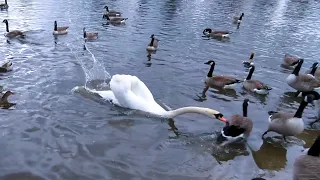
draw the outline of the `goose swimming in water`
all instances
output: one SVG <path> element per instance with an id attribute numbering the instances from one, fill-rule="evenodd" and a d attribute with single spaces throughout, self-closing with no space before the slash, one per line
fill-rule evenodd
<path id="1" fill-rule="evenodd" d="M 112 24 L 116 25 L 117 24 L 118 25 L 126 23 L 124 22 L 129 18 L 117 17 L 111 17 L 108 15 L 104 15 L 103 18 L 105 18 Z"/>
<path id="2" fill-rule="evenodd" d="M 3 63 L 0 67 L 0 73 L 9 72 L 7 71 L 12 71 L 12 67 L 13 63 L 11 61 L 7 61 Z"/>
<path id="3" fill-rule="evenodd" d="M 251 80 L 252 75 L 255 69 L 255 66 L 253 65 L 251 65 L 249 69 L 249 73 L 247 77 L 243 83 L 243 88 L 251 92 L 256 92 L 258 94 L 264 94 L 262 95 L 268 94 L 271 89 L 273 88 L 269 87 L 260 81 L 258 80 Z"/>
<path id="4" fill-rule="evenodd" d="M 207 64 L 210 65 L 210 69 L 207 75 L 207 77 L 205 81 L 206 86 L 202 93 L 202 97 L 203 97 L 207 96 L 205 94 L 207 90 L 211 87 L 212 88 L 218 88 L 229 89 L 233 89 L 237 83 L 238 84 L 242 82 L 242 81 L 235 78 L 231 76 L 221 75 L 215 75 L 214 77 L 213 73 L 215 66 L 215 61 L 211 60 L 203 64 Z"/>
<path id="5" fill-rule="evenodd" d="M 302 117 L 303 112 L 308 103 L 310 103 L 317 98 L 314 95 L 310 93 L 310 94 L 306 95 L 301 102 L 300 105 L 295 114 L 272 111 L 268 111 L 269 117 L 269 123 L 267 131 L 262 135 L 262 139 L 267 133 L 272 131 L 277 133 L 283 135 L 284 140 L 286 141 L 286 136 L 294 136 L 300 134 L 304 129 L 304 123 Z"/>
<path id="6" fill-rule="evenodd" d="M 10 91 L 6 91 L 2 96 L 0 100 L 0 107 L 5 108 L 3 109 L 8 109 L 13 106 L 17 104 L 16 103 L 12 103 L 8 102 L 8 98 L 9 96 L 14 94 L 14 93 Z"/>
<path id="7" fill-rule="evenodd" d="M 225 38 L 229 37 L 229 33 L 230 34 L 233 32 L 225 31 L 214 31 L 210 28 L 207 28 L 203 30 L 203 34 L 208 37 L 219 38 Z"/>
<path id="8" fill-rule="evenodd" d="M 86 40 L 94 40 L 98 38 L 98 33 L 88 33 L 87 34 L 86 29 L 84 26 L 83 31 L 83 38 Z"/>
<path id="9" fill-rule="evenodd" d="M 117 74 L 112 76 L 110 83 L 110 90 L 106 91 L 102 91 L 90 90 L 93 92 L 99 94 L 103 98 L 111 102 L 116 105 L 126 108 L 143 111 L 158 116 L 165 118 L 173 118 L 180 115 L 188 113 L 196 113 L 205 115 L 209 117 L 214 118 L 227 123 L 227 121 L 221 113 L 215 110 L 209 108 L 197 107 L 185 107 L 170 111 L 167 111 L 160 106 L 154 99 L 152 94 L 145 84 L 136 76 Z"/>
<path id="10" fill-rule="evenodd" d="M 7 2 L 7 0 L 5 0 L 5 3 L 4 4 L 0 4 L 0 10 L 4 10 L 9 8 L 9 6 Z"/>
<path id="11" fill-rule="evenodd" d="M 252 130 L 253 124 L 252 120 L 247 117 L 247 108 L 249 103 L 249 99 L 245 99 L 242 105 L 243 113 L 243 115 L 235 114 L 237 115 L 232 115 L 230 119 L 229 120 L 230 124 L 227 124 L 221 131 L 220 141 L 224 141 L 225 139 L 229 143 L 240 140 L 241 139 L 247 139 L 247 138 L 250 134 Z"/>
<path id="12" fill-rule="evenodd" d="M 18 37 L 17 38 L 21 37 L 25 37 L 25 36 L 23 32 L 19 30 L 13 30 L 9 31 L 9 24 L 7 19 L 4 19 L 3 22 L 4 23 L 6 24 L 6 32 L 8 32 L 4 35 L 7 37 L 10 38 L 14 38 Z"/>
<path id="13" fill-rule="evenodd" d="M 57 21 L 54 21 L 54 28 L 53 35 L 64 35 L 68 33 L 68 31 L 67 31 L 69 27 L 70 26 L 66 26 L 58 27 L 57 25 Z"/>
<path id="14" fill-rule="evenodd" d="M 158 47 L 158 44 L 159 40 L 155 38 L 155 36 L 153 33 L 150 38 L 151 38 L 151 40 L 149 44 L 147 45 L 146 50 L 149 51 L 156 51 Z"/>
<path id="15" fill-rule="evenodd" d="M 282 66 L 283 65 L 287 67 L 291 67 L 295 66 L 299 61 L 301 59 L 295 56 L 293 56 L 286 54 L 285 53 L 285 57 L 284 55 Z"/>
<path id="16" fill-rule="evenodd" d="M 121 15 L 121 13 L 116 11 L 112 10 L 109 11 L 109 10 L 108 6 L 104 6 L 105 10 L 105 12 L 103 18 L 106 18 L 105 14 L 106 15 L 108 15 L 110 17 L 120 17 Z"/>
<path id="17" fill-rule="evenodd" d="M 299 72 L 304 61 L 303 59 L 300 59 L 298 62 L 297 66 L 294 69 L 292 73 L 288 76 L 286 80 L 288 85 L 297 90 L 297 91 L 304 92 L 312 91 L 316 88 L 319 88 L 320 86 L 320 81 L 319 81 L 313 76 L 309 74 L 299 74 Z M 297 95 L 300 93 L 296 94 Z"/>

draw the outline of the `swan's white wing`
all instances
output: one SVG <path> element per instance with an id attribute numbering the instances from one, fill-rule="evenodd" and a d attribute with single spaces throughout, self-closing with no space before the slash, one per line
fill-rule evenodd
<path id="1" fill-rule="evenodd" d="M 153 101 L 155 102 L 154 98 L 152 94 L 148 88 L 139 78 L 135 76 L 131 76 L 132 78 L 131 91 L 138 96 L 146 100 L 147 101 Z"/>
<path id="2" fill-rule="evenodd" d="M 109 91 L 102 91 L 90 90 L 91 92 L 99 94 L 101 97 L 111 102 L 116 105 L 121 106 L 122 106 L 118 101 L 114 95 L 112 91 L 108 90 Z"/>
<path id="3" fill-rule="evenodd" d="M 135 109 L 139 110 L 156 114 L 163 114 L 165 111 L 160 105 L 155 102 L 151 93 L 144 83 L 137 78 L 137 77 L 129 75 L 122 75 L 116 74 L 118 75 L 113 75 L 111 80 L 110 83 L 110 87 L 115 97 L 118 101 L 121 106 L 126 108 Z"/>

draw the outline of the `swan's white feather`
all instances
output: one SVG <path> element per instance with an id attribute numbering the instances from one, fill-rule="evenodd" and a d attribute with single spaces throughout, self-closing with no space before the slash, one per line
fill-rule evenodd
<path id="1" fill-rule="evenodd" d="M 139 110 L 159 115 L 164 115 L 167 111 L 163 109 L 160 105 L 156 103 L 151 92 L 147 87 L 140 79 L 135 76 L 118 74 L 112 76 L 110 83 L 110 87 L 111 91 L 92 91 L 99 94 L 103 98 L 108 100 L 117 105 L 127 108 Z"/>

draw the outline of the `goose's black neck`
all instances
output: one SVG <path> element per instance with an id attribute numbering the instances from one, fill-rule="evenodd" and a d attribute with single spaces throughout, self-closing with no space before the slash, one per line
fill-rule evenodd
<path id="1" fill-rule="evenodd" d="M 9 26 L 7 21 L 5 22 L 6 26 L 6 31 L 9 32 Z"/>
<path id="2" fill-rule="evenodd" d="M 209 73 L 208 71 L 207 77 L 213 77 L 213 73 L 215 65 L 215 63 L 213 63 L 210 68 Z"/>
<path id="3" fill-rule="evenodd" d="M 312 69 L 310 73 L 310 74 L 314 76 L 315 73 L 317 69 L 317 66 L 313 66 L 315 67 L 312 67 Z"/>
<path id="4" fill-rule="evenodd" d="M 320 153 L 320 137 L 319 135 L 311 147 L 308 151 L 308 155 L 313 156 L 319 157 Z"/>
<path id="5" fill-rule="evenodd" d="M 253 66 L 251 66 L 248 76 L 247 76 L 246 80 L 250 80 L 253 74 L 255 67 Z"/>
<path id="6" fill-rule="evenodd" d="M 254 55 L 254 53 L 251 53 L 250 58 L 248 59 L 253 59 Z"/>
<path id="7" fill-rule="evenodd" d="M 7 102 L 8 101 L 7 98 L 11 95 L 9 94 L 11 93 L 7 92 L 2 96 L 1 101 L 3 102 Z"/>
<path id="8" fill-rule="evenodd" d="M 150 44 L 150 46 L 153 46 L 154 40 L 156 38 L 152 37 Z"/>
<path id="9" fill-rule="evenodd" d="M 304 110 L 308 103 L 309 102 L 304 101 L 303 99 L 302 102 L 301 102 L 299 107 L 294 116 L 294 117 L 299 118 L 301 118 Z"/>
<path id="10" fill-rule="evenodd" d="M 7 5 L 7 0 L 5 0 L 5 4 Z"/>
<path id="11" fill-rule="evenodd" d="M 242 20 L 243 16 L 243 14 L 241 14 L 241 16 L 239 18 L 240 22 Z"/>
<path id="12" fill-rule="evenodd" d="M 246 117 L 247 117 L 247 110 L 248 104 L 247 103 L 243 103 L 243 116 Z"/>
<path id="13" fill-rule="evenodd" d="M 295 68 L 292 73 L 293 74 L 296 76 L 300 75 L 299 74 L 299 72 L 301 68 L 303 61 L 299 61 L 301 62 L 298 62 L 298 64 Z"/>
<path id="14" fill-rule="evenodd" d="M 57 22 L 54 22 L 54 31 L 57 31 Z"/>
<path id="15" fill-rule="evenodd" d="M 86 32 L 87 31 L 83 30 L 83 37 L 86 38 Z"/>

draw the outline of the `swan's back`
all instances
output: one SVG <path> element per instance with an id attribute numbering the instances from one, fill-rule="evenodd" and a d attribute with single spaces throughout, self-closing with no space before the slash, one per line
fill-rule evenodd
<path id="1" fill-rule="evenodd" d="M 151 92 L 150 91 L 147 87 L 138 77 L 129 75 L 117 74 L 112 76 L 112 78 L 110 82 L 110 87 L 114 95 L 118 101 L 121 106 L 128 108 L 140 110 L 157 114 L 163 112 L 161 111 L 165 111 L 161 106 L 156 103 Z"/>

